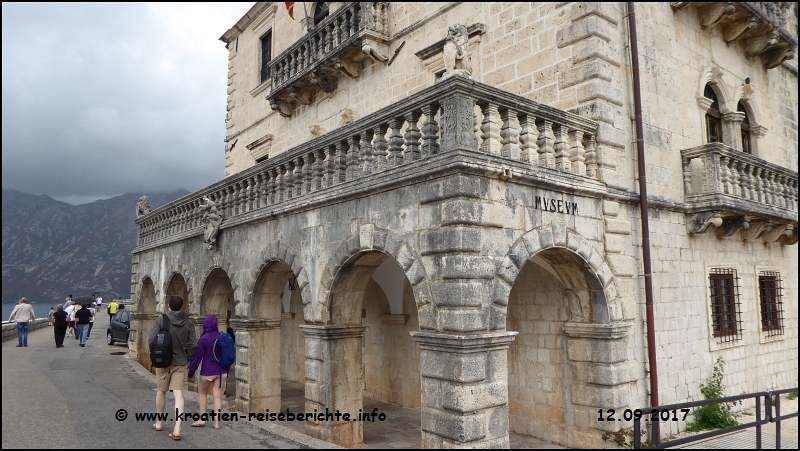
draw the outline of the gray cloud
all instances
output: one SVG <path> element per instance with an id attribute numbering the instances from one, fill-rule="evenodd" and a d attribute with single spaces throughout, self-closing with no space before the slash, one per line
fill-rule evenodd
<path id="1" fill-rule="evenodd" d="M 168 14 L 143 4 L 2 4 L 2 187 L 47 196 L 70 202 L 87 201 L 135 191 L 157 192 L 185 188 L 193 191 L 221 179 L 224 174 L 224 122 L 226 93 L 227 51 L 217 38 L 253 5 L 224 6 L 212 21 L 199 21 L 195 30 L 190 22 L 175 20 L 177 9 L 191 6 L 173 6 Z"/>

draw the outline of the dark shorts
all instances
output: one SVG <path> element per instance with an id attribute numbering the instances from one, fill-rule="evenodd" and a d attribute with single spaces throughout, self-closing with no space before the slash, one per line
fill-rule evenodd
<path id="1" fill-rule="evenodd" d="M 69 326 L 70 328 L 74 328 L 75 325 L 75 321 L 69 321 Z"/>

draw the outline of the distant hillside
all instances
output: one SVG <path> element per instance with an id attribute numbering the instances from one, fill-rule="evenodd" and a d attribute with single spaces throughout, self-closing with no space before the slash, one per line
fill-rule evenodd
<path id="1" fill-rule="evenodd" d="M 119 296 L 125 298 L 130 296 L 131 253 L 136 241 L 135 206 L 141 194 L 133 193 L 76 206 L 57 201 L 45 195 L 37 196 L 4 189 L 2 193 L 2 301 L 7 302 L 25 296 L 32 300 L 49 302 L 63 299 L 68 293 L 76 296 L 100 292 L 107 298 Z M 189 193 L 181 191 L 172 193 L 148 194 L 153 209 Z"/>

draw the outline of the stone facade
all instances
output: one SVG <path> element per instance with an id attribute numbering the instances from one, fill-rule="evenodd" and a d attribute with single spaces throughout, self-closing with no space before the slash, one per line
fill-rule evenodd
<path id="1" fill-rule="evenodd" d="M 132 290 L 136 301 L 131 351 L 145 366 L 150 364 L 143 338 L 170 293 L 183 296 L 198 329 L 204 316 L 214 314 L 236 330 L 237 364 L 228 385 L 242 411 L 280 410 L 281 380 L 305 382 L 306 411 L 359 412 L 364 396 L 421 410 L 422 444 L 427 447 L 507 447 L 509 431 L 572 446 L 598 445 L 602 431 L 626 428 L 626 423 L 597 422 L 597 409 L 643 408 L 649 401 L 640 222 L 626 8 L 625 3 L 336 3 L 318 25 L 290 19 L 281 3 L 258 3 L 222 38 L 229 51 L 226 179 L 135 219 L 140 237 L 133 254 Z M 696 400 L 717 356 L 725 359 L 729 394 L 797 386 L 797 87 L 796 20 L 781 3 L 642 3 L 637 5 L 648 182 L 660 403 Z M 305 424 L 307 434 L 350 447 L 362 443 L 361 422 L 311 420 Z M 737 285 L 730 318 L 719 314 L 711 281 L 722 273 Z M 722 142 L 708 144 L 709 87 L 716 95 Z M 763 313 L 764 279 L 780 284 L 779 314 Z M 262 82 L 262 42 L 271 42 L 270 78 Z M 669 423 L 662 433 L 678 432 L 686 423 Z M 748 132 L 751 153 L 745 153 L 742 131 Z"/>

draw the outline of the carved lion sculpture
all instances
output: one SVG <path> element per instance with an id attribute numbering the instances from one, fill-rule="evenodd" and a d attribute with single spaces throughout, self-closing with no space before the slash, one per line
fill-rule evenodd
<path id="1" fill-rule="evenodd" d="M 468 41 L 468 34 L 466 26 L 460 24 L 456 24 L 449 27 L 448 34 L 443 49 L 443 56 L 445 72 L 441 78 L 445 78 L 455 74 L 463 74 L 469 76 L 471 75 L 471 62 L 469 57 L 466 53 L 466 48 Z"/>
<path id="2" fill-rule="evenodd" d="M 147 196 L 141 196 L 137 204 L 136 209 L 136 217 L 142 216 L 150 212 L 149 199 Z"/>

